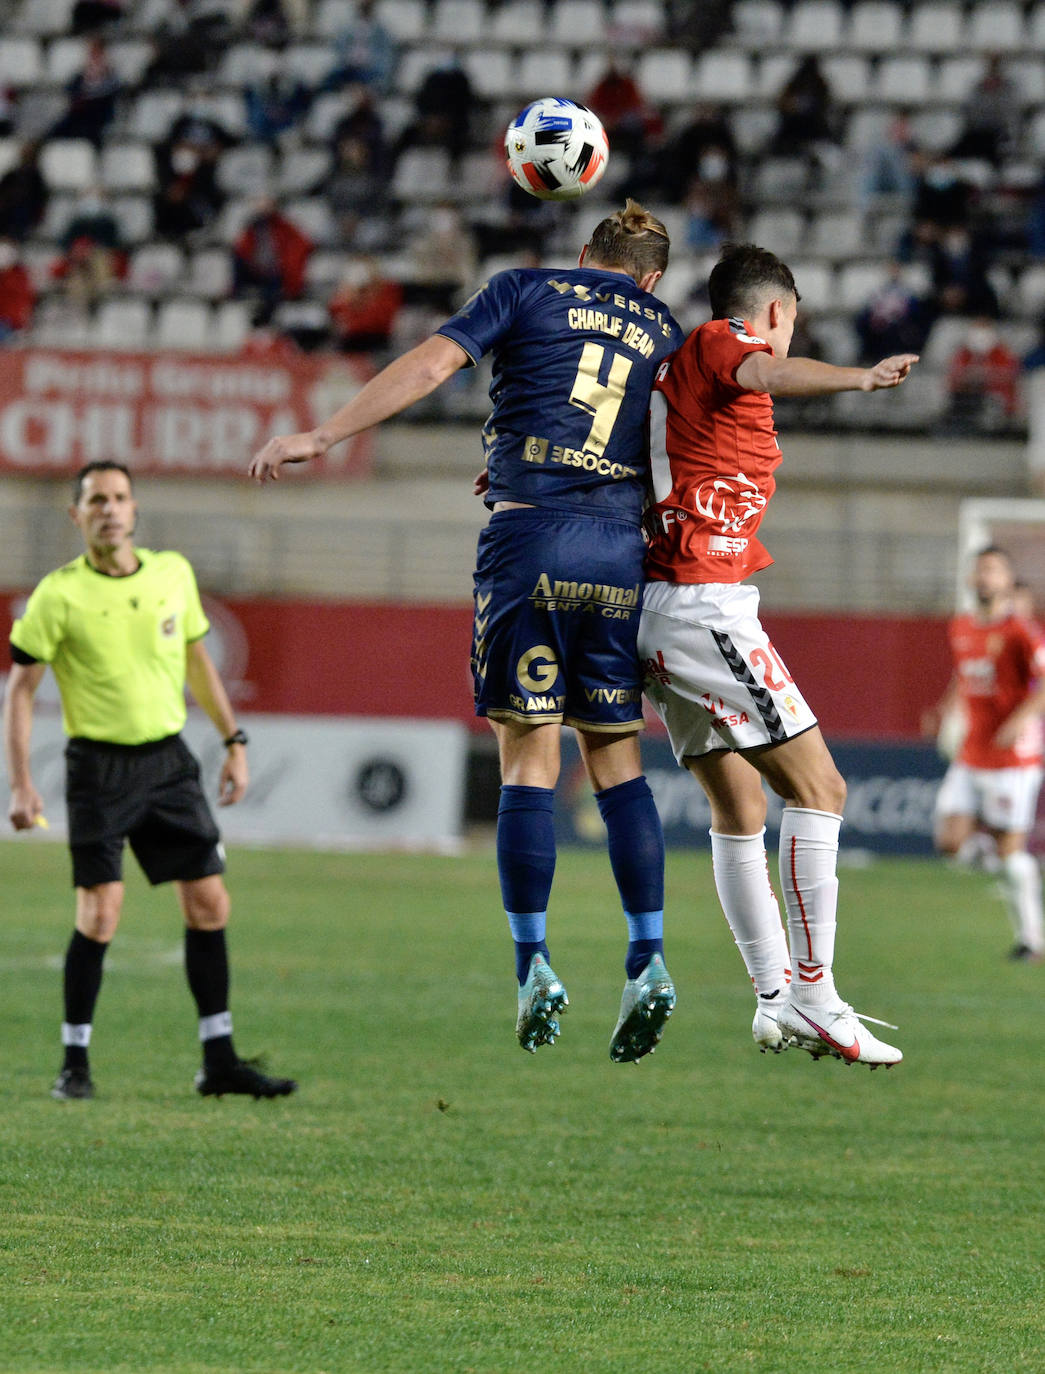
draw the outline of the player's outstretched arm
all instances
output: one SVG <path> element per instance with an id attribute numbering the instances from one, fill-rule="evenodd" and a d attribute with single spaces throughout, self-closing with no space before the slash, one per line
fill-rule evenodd
<path id="1" fill-rule="evenodd" d="M 470 360 L 462 348 L 447 337 L 436 334 L 389 364 L 365 385 L 356 396 L 325 422 L 312 431 L 272 438 L 254 457 L 248 468 L 249 475 L 261 484 L 268 479 L 277 480 L 281 465 L 306 461 L 323 455 L 333 446 L 402 411 L 434 390 Z"/>
<path id="2" fill-rule="evenodd" d="M 30 770 L 30 744 L 35 693 L 46 671 L 46 665 L 42 663 L 24 664 L 14 663 L 11 668 L 7 681 L 3 715 L 4 744 L 11 795 L 8 817 L 15 831 L 31 829 L 43 813 L 43 802 L 33 783 Z"/>
<path id="3" fill-rule="evenodd" d="M 897 355 L 884 359 L 870 368 L 842 367 L 808 358 L 777 357 L 762 351 L 748 354 L 737 368 L 736 381 L 746 390 L 766 392 L 775 396 L 808 397 L 855 390 L 870 391 L 895 387 L 903 383 L 919 356 L 912 354 Z"/>
<path id="4" fill-rule="evenodd" d="M 1045 715 L 1045 682 L 1043 682 L 1001 723 L 994 737 L 994 743 L 998 748 L 1013 748 L 1023 732 L 1032 719 Z"/>

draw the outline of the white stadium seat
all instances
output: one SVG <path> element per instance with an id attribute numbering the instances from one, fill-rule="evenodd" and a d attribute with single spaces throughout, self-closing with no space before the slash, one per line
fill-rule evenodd
<path id="1" fill-rule="evenodd" d="M 527 46 L 533 42 L 534 36 L 542 33 L 545 26 L 545 16 L 544 5 L 538 0 L 511 0 L 493 11 L 492 15 L 487 18 L 484 39 L 504 45 Z"/>
<path id="2" fill-rule="evenodd" d="M 752 241 L 786 259 L 802 246 L 805 235 L 805 216 L 796 210 L 784 209 L 768 209 L 757 212 L 749 221 L 748 233 Z"/>
<path id="3" fill-rule="evenodd" d="M 713 51 L 701 55 L 694 64 L 692 80 L 692 93 L 701 99 L 741 103 L 751 98 L 754 82 L 751 61 L 745 53 Z M 680 98 L 685 98 L 686 92 L 684 88 L 678 92 Z"/>
<path id="4" fill-rule="evenodd" d="M 479 42 L 483 37 L 485 13 L 481 0 L 436 0 L 431 18 L 429 31 L 434 41 L 466 44 Z"/>
<path id="5" fill-rule="evenodd" d="M 658 0 L 612 0 L 608 17 L 608 33 L 613 42 L 621 46 L 645 46 L 663 39 L 665 24 L 664 5 Z"/>
<path id="6" fill-rule="evenodd" d="M 815 313 L 830 310 L 834 305 L 834 272 L 830 265 L 822 262 L 793 260 L 790 265 L 801 300 L 800 309 L 805 313 Z"/>
<path id="7" fill-rule="evenodd" d="M 694 71 L 693 61 L 689 53 L 679 48 L 655 48 L 643 53 L 639 60 L 635 74 L 638 85 L 653 102 L 687 100 L 703 95 L 702 83 Z M 715 58 L 728 62 L 728 57 L 723 54 L 710 54 Z M 743 54 L 732 55 L 744 61 Z"/>
<path id="8" fill-rule="evenodd" d="M 851 53 L 824 57 L 820 63 L 822 73 L 827 81 L 833 96 L 838 103 L 846 105 L 861 104 L 868 98 L 870 71 L 868 60 L 863 56 Z"/>
<path id="9" fill-rule="evenodd" d="M 0 138 L 0 177 L 17 164 L 21 151 L 19 141 L 13 138 Z"/>
<path id="10" fill-rule="evenodd" d="M 879 99 L 906 106 L 914 106 L 926 103 L 930 95 L 930 65 L 921 55 L 884 58 L 879 66 L 873 94 Z"/>
<path id="11" fill-rule="evenodd" d="M 968 47 L 985 52 L 1018 52 L 1023 48 L 1026 38 L 1021 7 L 1009 0 L 990 0 L 990 2 L 973 5 L 967 21 L 965 40 Z"/>
<path id="12" fill-rule="evenodd" d="M 151 237 L 153 228 L 153 210 L 151 198 L 140 195 L 122 195 L 113 199 L 113 208 L 117 221 L 122 242 L 126 247 L 145 242 Z"/>
<path id="13" fill-rule="evenodd" d="M 509 92 L 522 101 L 548 95 L 572 88 L 573 59 L 570 53 L 562 49 L 550 51 L 538 49 L 525 52 L 512 76 L 512 84 Z"/>
<path id="14" fill-rule="evenodd" d="M 156 53 L 153 44 L 145 40 L 138 39 L 113 42 L 108 45 L 108 55 L 111 63 L 118 76 L 126 85 L 135 86 L 141 84 L 146 70 Z"/>
<path id="15" fill-rule="evenodd" d="M 814 218 L 811 234 L 808 241 L 808 249 L 818 256 L 837 260 L 846 259 L 866 253 L 874 247 L 867 241 L 864 231 L 863 218 L 859 213 L 851 211 L 823 212 Z"/>
<path id="16" fill-rule="evenodd" d="M 427 20 L 427 9 L 423 0 L 378 0 L 375 10 L 376 17 L 385 26 L 395 39 L 403 43 L 416 42 L 424 36 Z"/>
<path id="17" fill-rule="evenodd" d="M 445 47 L 436 48 L 425 46 L 408 49 L 404 54 L 397 68 L 395 80 L 397 90 L 403 93 L 412 95 L 418 90 L 429 73 L 444 66 L 453 59 L 453 50 Z"/>
<path id="18" fill-rule="evenodd" d="M 152 319 L 152 312 L 147 300 L 116 298 L 103 301 L 99 306 L 90 331 L 90 343 L 96 347 L 114 350 L 136 350 L 145 348 L 149 344 Z"/>
<path id="19" fill-rule="evenodd" d="M 319 0 L 314 13 L 313 30 L 317 36 L 324 39 L 335 39 L 345 32 L 355 15 L 355 0 Z"/>
<path id="20" fill-rule="evenodd" d="M 240 350 L 252 330 L 251 307 L 247 302 L 235 300 L 221 302 L 215 309 L 210 332 L 210 346 L 224 352 L 236 352 Z"/>
<path id="21" fill-rule="evenodd" d="M 77 37 L 56 38 L 48 45 L 45 64 L 46 79 L 54 85 L 65 86 L 71 79 L 82 71 L 86 60 L 87 43 L 85 39 Z"/>
<path id="22" fill-rule="evenodd" d="M 71 26 L 71 14 L 74 0 L 22 0 L 13 27 L 16 32 L 45 36 L 57 35 L 67 33 Z"/>
<path id="23" fill-rule="evenodd" d="M 212 300 L 222 299 L 231 292 L 233 284 L 233 271 L 231 254 L 227 248 L 206 248 L 195 252 L 190 259 L 187 277 L 184 282 L 184 288 L 193 295 Z"/>
<path id="24" fill-rule="evenodd" d="M 1006 64 L 1006 73 L 1016 84 L 1025 103 L 1034 106 L 1045 104 L 1045 63 L 1040 55 L 1036 56 L 1009 60 Z"/>
<path id="25" fill-rule="evenodd" d="M 512 61 L 507 51 L 501 48 L 476 48 L 470 50 L 464 55 L 463 64 L 476 94 L 482 98 L 493 99 L 500 97 L 511 85 Z"/>
<path id="26" fill-rule="evenodd" d="M 102 184 L 111 192 L 136 191 L 149 191 L 154 189 L 156 182 L 154 153 L 147 143 L 129 142 L 105 144 L 101 155 L 99 173 Z"/>
<path id="27" fill-rule="evenodd" d="M 337 66 L 337 50 L 333 45 L 320 43 L 297 43 L 289 46 L 278 56 L 278 67 L 281 73 L 311 90 L 321 85 Z"/>
<path id="28" fill-rule="evenodd" d="M 1036 264 L 1023 269 L 1016 286 L 1015 299 L 1018 308 L 1023 315 L 1030 317 L 1040 317 L 1045 310 L 1045 264 Z"/>
<path id="29" fill-rule="evenodd" d="M 907 31 L 907 48 L 915 52 L 938 53 L 951 51 L 962 52 L 964 45 L 963 30 L 964 26 L 962 10 L 959 5 L 933 0 L 926 0 L 912 9 Z"/>
<path id="30" fill-rule="evenodd" d="M 985 62 L 981 56 L 949 56 L 939 62 L 934 92 L 935 98 L 944 101 L 962 103 L 966 101 L 985 70 Z"/>
<path id="31" fill-rule="evenodd" d="M 402 201 L 424 201 L 429 202 L 445 198 L 451 182 L 449 156 L 443 149 L 423 148 L 406 149 L 398 159 L 392 181 L 391 192 L 394 199 Z"/>
<path id="32" fill-rule="evenodd" d="M 332 159 L 330 150 L 325 147 L 303 147 L 283 157 L 276 181 L 276 192 L 283 197 L 301 196 L 313 191 L 329 173 Z"/>
<path id="33" fill-rule="evenodd" d="M 550 56 L 556 44 L 574 47 L 590 47 L 605 44 L 607 36 L 607 16 L 600 0 L 558 0 L 551 11 L 547 34 L 534 34 L 530 42 L 537 42 L 549 37 L 553 46 L 547 50 Z M 539 94 L 554 93 L 558 88 L 553 85 L 549 87 L 542 86 Z"/>
<path id="34" fill-rule="evenodd" d="M 42 79 L 43 67 L 40 46 L 34 37 L 2 37 L 0 41 L 0 85 L 17 89 L 34 85 Z"/>
<path id="35" fill-rule="evenodd" d="M 160 349 L 188 350 L 202 352 L 208 351 L 212 343 L 212 318 L 209 306 L 203 301 L 176 298 L 165 301 L 158 307 L 155 328 L 155 346 Z"/>
<path id="36" fill-rule="evenodd" d="M 96 182 L 98 173 L 96 150 L 91 143 L 82 139 L 52 139 L 44 144 L 40 156 L 40 169 L 45 182 L 51 190 L 64 191 L 83 191 Z"/>
<path id="37" fill-rule="evenodd" d="M 842 47 L 843 11 L 839 0 L 797 0 L 782 40 L 785 45 L 802 52 L 814 52 Z"/>
<path id="38" fill-rule="evenodd" d="M 131 289 L 146 294 L 155 294 L 176 288 L 183 279 L 185 272 L 185 258 L 180 248 L 173 244 L 161 243 L 149 243 L 138 247 L 131 255 L 128 272 L 128 283 Z"/>
<path id="39" fill-rule="evenodd" d="M 174 89 L 144 90 L 135 97 L 127 119 L 126 131 L 129 136 L 151 143 L 159 142 L 166 138 L 174 122 L 184 107 L 184 96 Z"/>
<path id="40" fill-rule="evenodd" d="M 911 120 L 914 135 L 918 144 L 931 152 L 943 151 L 953 145 L 957 140 L 964 126 L 964 119 L 957 109 L 936 109 L 930 108 L 917 112 Z"/>
<path id="41" fill-rule="evenodd" d="M 762 98 L 775 100 L 786 83 L 797 69 L 798 60 L 793 54 L 771 53 L 761 57 L 757 68 L 756 91 Z"/>
<path id="42" fill-rule="evenodd" d="M 899 50 L 903 44 L 903 7 L 892 0 L 862 0 L 852 10 L 850 21 L 845 37 L 845 46 L 862 53 L 886 53 Z"/>
<path id="43" fill-rule="evenodd" d="M 732 13 L 734 32 L 741 45 L 747 48 L 759 50 L 778 41 L 782 33 L 784 21 L 784 9 L 778 0 L 736 0 Z"/>
<path id="44" fill-rule="evenodd" d="M 254 143 L 228 149 L 219 159 L 216 169 L 216 181 L 225 194 L 263 196 L 271 191 L 274 167 L 272 150 L 266 145 Z"/>
<path id="45" fill-rule="evenodd" d="M 324 196 L 305 196 L 287 201 L 281 208 L 283 213 L 315 244 L 330 244 L 337 236 L 337 229 L 331 209 Z M 443 182 L 444 195 L 447 182 Z"/>
<path id="46" fill-rule="evenodd" d="M 857 261 L 844 264 L 839 268 L 836 278 L 837 288 L 837 303 L 839 308 L 851 312 L 859 311 L 866 305 L 873 292 L 885 281 L 885 266 L 880 262 L 865 262 Z"/>
<path id="47" fill-rule="evenodd" d="M 250 86 L 263 82 L 275 72 L 280 64 L 280 58 L 273 50 L 256 43 L 236 43 L 229 47 L 223 55 L 216 74 L 216 81 L 223 86 Z"/>

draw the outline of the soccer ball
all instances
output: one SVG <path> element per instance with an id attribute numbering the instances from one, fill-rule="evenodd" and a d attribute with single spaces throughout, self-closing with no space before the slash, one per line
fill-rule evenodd
<path id="1" fill-rule="evenodd" d="M 582 197 L 600 180 L 606 168 L 609 151 L 605 130 L 596 115 L 584 106 L 565 98 L 543 97 L 526 106 L 508 127 L 505 138 L 506 163 L 515 182 L 524 190 L 540 199 L 561 201 Z"/>

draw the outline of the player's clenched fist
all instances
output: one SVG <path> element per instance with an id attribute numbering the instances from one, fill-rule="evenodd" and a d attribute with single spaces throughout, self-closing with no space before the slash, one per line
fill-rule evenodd
<path id="1" fill-rule="evenodd" d="M 904 381 L 909 374 L 912 365 L 919 360 L 919 355 L 905 354 L 888 357 L 878 362 L 874 367 L 868 370 L 865 390 L 871 391 L 895 387 Z"/>
<path id="2" fill-rule="evenodd" d="M 248 469 L 249 475 L 261 484 L 268 479 L 278 480 L 280 467 L 287 463 L 297 463 L 323 456 L 328 447 L 314 431 L 274 437 L 253 457 Z"/>

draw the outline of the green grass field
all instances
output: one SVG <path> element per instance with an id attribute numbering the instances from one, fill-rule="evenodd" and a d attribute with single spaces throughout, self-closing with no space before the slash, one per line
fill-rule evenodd
<path id="1" fill-rule="evenodd" d="M 624 927 L 602 855 L 562 854 L 551 917 L 552 955 L 572 999 L 559 1045 L 530 1058 L 515 1045 L 511 953 L 490 853 L 458 858 L 236 852 L 231 856 L 233 1004 L 241 1052 L 267 1051 L 272 1070 L 300 1077 L 301 1093 L 280 1102 L 200 1099 L 191 1088 L 198 1055 L 172 892 L 148 890 L 135 873 L 97 1014 L 92 1062 L 99 1097 L 91 1103 L 54 1103 L 47 1092 L 58 1066 L 59 968 L 71 921 L 66 854 L 58 844 L 0 845 L 4 1030 L 0 1102 L 0 1369 L 7 1371 L 328 1371 L 624 1371 L 815 1374 L 1045 1370 L 1041 1007 L 1045 969 L 1007 964 L 1008 927 L 987 879 L 912 861 L 845 872 L 837 968 L 841 991 L 860 1009 L 899 1023 L 906 1063 L 887 1074 L 793 1053 L 760 1057 L 749 1038 L 752 996 L 714 898 L 706 856 L 669 858 L 669 960 L 680 1001 L 659 1053 L 636 1066 L 611 1064 L 606 1051 L 621 989 Z"/>

